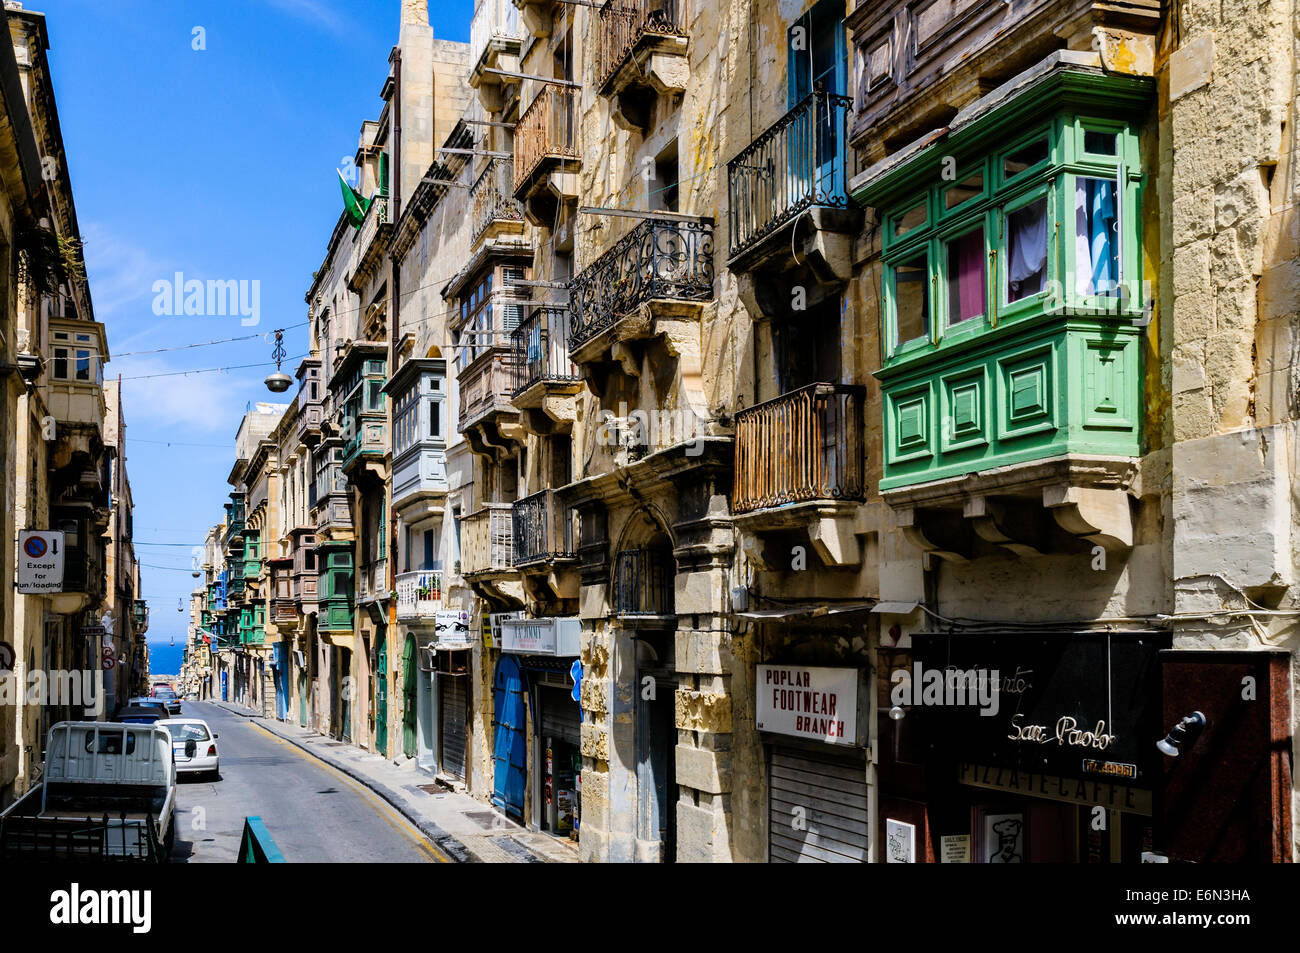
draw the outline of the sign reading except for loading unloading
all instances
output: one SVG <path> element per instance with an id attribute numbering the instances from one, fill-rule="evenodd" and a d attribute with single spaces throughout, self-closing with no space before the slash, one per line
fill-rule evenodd
<path id="1" fill-rule="evenodd" d="M 58 593 L 63 591 L 64 569 L 64 533 L 60 531 L 36 530 L 21 531 L 18 538 L 18 578 L 17 591 L 21 593 Z"/>

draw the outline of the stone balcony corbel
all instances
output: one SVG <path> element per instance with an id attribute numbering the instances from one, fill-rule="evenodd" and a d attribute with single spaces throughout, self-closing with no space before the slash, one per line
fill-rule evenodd
<path id="1" fill-rule="evenodd" d="M 1133 520 L 1128 494 L 1122 490 L 1074 486 L 1066 484 L 1043 487 L 1043 504 L 1051 513 L 1059 525 L 1069 533 L 1083 538 L 1110 551 L 1125 551 L 1133 547 Z"/>

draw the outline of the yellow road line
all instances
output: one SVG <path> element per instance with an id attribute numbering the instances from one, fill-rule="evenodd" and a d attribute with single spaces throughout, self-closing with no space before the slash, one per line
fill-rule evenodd
<path id="1" fill-rule="evenodd" d="M 450 862 L 450 858 L 440 850 L 429 843 L 423 835 L 417 836 L 411 832 L 411 823 L 391 808 L 389 804 L 381 799 L 372 791 L 332 765 L 292 744 L 255 722 L 246 723 L 261 732 L 274 742 L 286 746 L 293 753 L 336 776 L 369 802 L 384 821 L 393 829 L 409 839 L 422 851 L 436 862 L 445 863 Z"/>

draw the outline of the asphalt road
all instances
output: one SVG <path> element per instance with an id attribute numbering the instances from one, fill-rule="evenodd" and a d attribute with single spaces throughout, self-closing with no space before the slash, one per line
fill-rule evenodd
<path id="1" fill-rule="evenodd" d="M 172 863 L 230 863 L 236 859 L 246 816 L 259 816 L 288 862 L 361 863 L 430 862 L 448 859 L 386 802 L 354 780 L 260 727 L 256 722 L 205 702 L 184 702 L 183 716 L 203 718 L 219 736 L 220 781 L 190 779 L 180 775 L 175 816 L 176 834 Z"/>

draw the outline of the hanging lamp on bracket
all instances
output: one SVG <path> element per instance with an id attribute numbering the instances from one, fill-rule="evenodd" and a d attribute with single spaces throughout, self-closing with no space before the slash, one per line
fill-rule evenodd
<path id="1" fill-rule="evenodd" d="M 264 382 L 268 389 L 274 393 L 283 393 L 288 390 L 292 383 L 292 378 L 280 370 L 281 364 L 286 355 L 283 345 L 283 329 L 278 329 L 274 332 L 276 340 L 272 355 L 276 365 L 276 371 L 268 376 Z"/>

